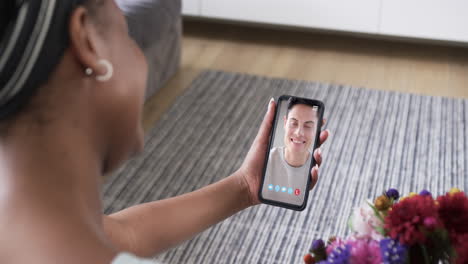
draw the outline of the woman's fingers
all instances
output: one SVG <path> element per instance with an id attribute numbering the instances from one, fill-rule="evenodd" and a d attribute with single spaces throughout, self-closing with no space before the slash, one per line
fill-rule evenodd
<path id="1" fill-rule="evenodd" d="M 311 181 L 310 190 L 312 190 L 316 184 L 318 180 L 318 165 L 317 165 L 313 167 L 311 171 Z"/>
<path id="2" fill-rule="evenodd" d="M 320 134 L 319 138 L 319 142 L 320 146 L 327 140 L 330 134 L 330 132 L 328 129 L 323 131 Z"/>
<path id="3" fill-rule="evenodd" d="M 318 148 L 314 151 L 314 158 L 316 162 L 317 165 L 320 166 L 322 162 L 322 155 L 321 150 L 322 149 Z"/>
<path id="4" fill-rule="evenodd" d="M 268 109 L 266 114 L 263 120 L 258 133 L 255 139 L 254 144 L 255 145 L 266 145 L 268 144 L 270 132 L 272 128 L 275 110 L 276 105 L 274 100 L 272 97 L 268 105 Z"/>
<path id="5" fill-rule="evenodd" d="M 311 170 L 311 185 L 310 189 L 312 190 L 315 186 L 318 180 L 319 168 L 322 162 L 322 153 L 320 147 L 328 138 L 330 134 L 330 132 L 328 129 L 321 132 L 319 138 L 319 142 L 320 146 L 314 151 L 313 156 L 316 162 L 316 164 Z M 327 120 L 323 118 L 322 126 L 324 126 L 325 125 Z"/>

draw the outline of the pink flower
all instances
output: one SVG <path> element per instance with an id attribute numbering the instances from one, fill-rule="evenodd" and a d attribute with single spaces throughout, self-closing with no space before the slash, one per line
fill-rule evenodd
<path id="1" fill-rule="evenodd" d="M 358 239 L 356 240 L 350 240 L 347 244 L 351 245 L 351 259 L 350 263 L 369 264 L 378 264 L 382 263 L 380 248 L 379 242 L 374 240 L 362 239 Z"/>
<path id="2" fill-rule="evenodd" d="M 423 222 L 425 227 L 429 230 L 431 231 L 435 229 L 437 226 L 437 222 L 436 218 L 432 217 L 428 217 L 426 218 L 425 218 Z"/>
<path id="3" fill-rule="evenodd" d="M 379 240 L 384 237 L 377 231 L 377 228 L 383 228 L 384 223 L 376 216 L 374 210 L 369 206 L 368 202 L 364 202 L 360 207 L 354 209 L 350 221 L 350 228 L 355 234 L 357 238 L 371 238 L 375 240 Z"/>
<path id="4" fill-rule="evenodd" d="M 350 249 L 349 263 L 354 264 L 378 264 L 382 263 L 382 260 L 380 250 L 380 245 L 378 241 L 370 239 L 365 239 L 359 238 L 351 237 L 344 240 L 338 238 L 329 245 L 326 250 L 328 256 L 338 248 L 346 246 Z"/>

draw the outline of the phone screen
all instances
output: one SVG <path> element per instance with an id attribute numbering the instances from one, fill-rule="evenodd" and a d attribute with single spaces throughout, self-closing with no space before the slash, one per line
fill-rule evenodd
<path id="1" fill-rule="evenodd" d="M 267 158 L 264 170 L 263 181 L 260 191 L 260 198 L 262 202 L 297 210 L 301 210 L 305 209 L 309 192 L 311 169 L 315 164 L 313 157 L 313 152 L 317 147 L 324 107 L 322 102 L 315 100 L 284 95 L 278 99 L 273 129 L 270 136 L 270 143 L 267 152 Z"/>

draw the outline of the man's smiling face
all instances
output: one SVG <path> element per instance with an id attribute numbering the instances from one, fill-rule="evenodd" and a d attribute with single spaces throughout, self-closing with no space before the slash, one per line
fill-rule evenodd
<path id="1" fill-rule="evenodd" d="M 317 121 L 317 110 L 311 106 L 303 104 L 297 104 L 292 107 L 287 115 L 284 119 L 284 123 L 285 133 L 284 142 L 287 149 L 294 153 L 302 155 L 307 155 L 310 147 L 314 140 L 315 136 L 316 127 Z"/>

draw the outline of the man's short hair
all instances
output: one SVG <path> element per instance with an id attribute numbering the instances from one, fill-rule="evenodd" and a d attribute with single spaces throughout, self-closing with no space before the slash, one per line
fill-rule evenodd
<path id="1" fill-rule="evenodd" d="M 304 99 L 292 97 L 291 96 L 288 100 L 288 105 L 287 110 L 286 117 L 288 117 L 289 112 L 294 106 L 298 104 L 303 104 L 312 107 L 316 106 L 309 101 Z"/>

